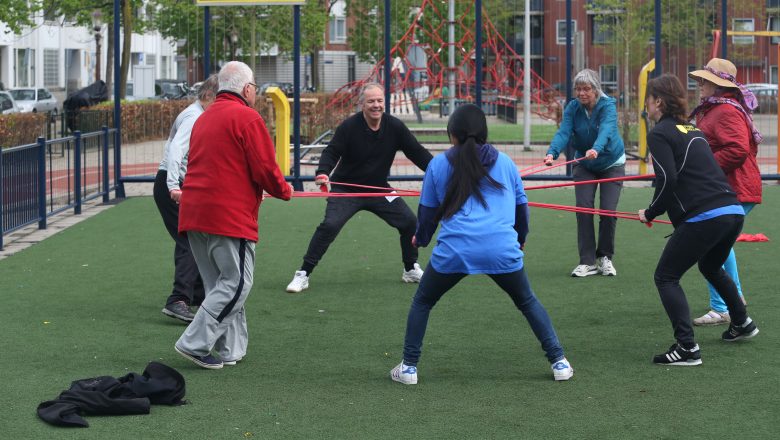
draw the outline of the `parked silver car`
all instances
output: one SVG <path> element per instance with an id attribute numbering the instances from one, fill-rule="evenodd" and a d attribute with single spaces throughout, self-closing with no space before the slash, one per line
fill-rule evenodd
<path id="1" fill-rule="evenodd" d="M 9 90 L 21 112 L 50 112 L 54 114 L 58 114 L 58 101 L 46 88 L 16 88 Z"/>
<path id="2" fill-rule="evenodd" d="M 752 91 L 756 98 L 758 103 L 758 108 L 756 109 L 756 113 L 769 113 L 776 114 L 778 110 L 778 84 L 756 83 L 752 84 L 746 84 L 745 87 Z"/>
<path id="3" fill-rule="evenodd" d="M 0 114 L 7 114 L 20 112 L 12 96 L 9 92 L 5 91 L 0 91 Z"/>

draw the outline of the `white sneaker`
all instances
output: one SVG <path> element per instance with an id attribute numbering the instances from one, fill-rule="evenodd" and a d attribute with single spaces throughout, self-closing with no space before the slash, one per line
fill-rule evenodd
<path id="1" fill-rule="evenodd" d="M 568 380 L 574 375 L 574 371 L 567 359 L 564 356 L 564 358 L 552 364 L 551 367 L 555 381 L 561 381 Z"/>
<path id="2" fill-rule="evenodd" d="M 730 323 L 730 317 L 728 312 L 723 313 L 711 310 L 709 312 L 702 316 L 693 320 L 693 324 L 697 326 L 710 326 L 721 325 Z"/>
<path id="3" fill-rule="evenodd" d="M 593 265 L 585 265 L 581 264 L 574 269 L 571 274 L 572 277 L 585 277 L 590 275 L 594 275 L 599 273 L 597 266 Z"/>
<path id="4" fill-rule="evenodd" d="M 602 275 L 607 276 L 616 276 L 616 270 L 614 267 L 612 262 L 609 257 L 605 256 L 597 259 L 597 264 L 598 270 Z"/>
<path id="5" fill-rule="evenodd" d="M 408 366 L 402 362 L 390 371 L 390 375 L 392 380 L 398 382 L 409 385 L 417 384 L 417 370 L 415 366 Z"/>
<path id="6" fill-rule="evenodd" d="M 415 262 L 412 269 L 408 271 L 404 271 L 402 275 L 402 280 L 406 283 L 419 283 L 424 273 L 419 264 Z"/>
<path id="7" fill-rule="evenodd" d="M 296 271 L 293 279 L 286 288 L 286 291 L 292 293 L 298 293 L 308 288 L 309 284 L 309 278 L 307 275 L 306 271 Z"/>

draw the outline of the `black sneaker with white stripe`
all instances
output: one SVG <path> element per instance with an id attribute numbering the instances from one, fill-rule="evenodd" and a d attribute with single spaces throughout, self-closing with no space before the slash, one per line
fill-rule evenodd
<path id="1" fill-rule="evenodd" d="M 666 353 L 655 355 L 653 359 L 653 363 L 661 365 L 690 366 L 701 365 L 702 361 L 700 351 L 698 344 L 689 350 L 684 349 L 683 347 L 676 343 L 675 342 Z"/>
<path id="2" fill-rule="evenodd" d="M 741 325 L 737 325 L 732 322 L 729 327 L 722 335 L 722 339 L 728 342 L 737 341 L 754 337 L 759 331 L 752 319 L 748 317 L 746 321 Z"/>

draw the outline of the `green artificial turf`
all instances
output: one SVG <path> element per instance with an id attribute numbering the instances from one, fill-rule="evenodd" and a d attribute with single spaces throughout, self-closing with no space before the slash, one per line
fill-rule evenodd
<path id="1" fill-rule="evenodd" d="M 657 224 L 651 230 L 636 221 L 619 220 L 615 261 L 617 277 L 570 278 L 569 273 L 577 263 L 574 214 L 534 208 L 525 263 L 533 288 L 551 316 L 576 375 L 570 381 L 556 384 L 537 341 L 508 297 L 483 276 L 468 277 L 442 299 L 431 315 L 416 387 L 391 382 L 388 371 L 400 361 L 406 315 L 416 286 L 402 283 L 398 235 L 370 213 L 360 213 L 344 229 L 311 278 L 310 288 L 300 295 L 284 292 L 324 211 L 323 199 L 267 200 L 262 207 L 254 286 L 247 304 L 250 343 L 248 355 L 239 365 L 216 371 L 199 369 L 175 353 L 172 346 L 185 327 L 160 313 L 171 284 L 173 247 L 150 197 L 133 198 L 0 262 L 0 282 L 5 328 L 0 366 L 3 374 L 0 420 L 4 439 L 86 439 L 400 439 L 493 439 L 774 438 L 780 426 L 777 415 L 780 376 L 778 271 L 780 231 L 776 225 L 780 187 L 765 187 L 765 200 L 747 219 L 745 232 L 768 234 L 771 243 L 737 243 L 740 272 L 751 315 L 762 331 L 754 340 L 730 344 L 718 340 L 724 327 L 696 328 L 704 365 L 688 368 L 654 366 L 649 359 L 673 343 L 672 332 L 651 277 L 671 226 Z M 178 369 L 186 378 L 188 406 L 153 406 L 149 416 L 87 416 L 89 429 L 50 427 L 34 414 L 38 403 L 53 399 L 75 379 L 140 372 L 153 359 Z M 694 267 L 683 280 L 694 316 L 707 311 L 708 295 L 703 280 Z M 626 188 L 619 209 L 630 212 L 645 206 L 652 195 L 649 188 Z M 531 200 L 573 205 L 571 189 L 528 191 Z M 426 263 L 431 250 L 421 249 L 421 263 Z"/>

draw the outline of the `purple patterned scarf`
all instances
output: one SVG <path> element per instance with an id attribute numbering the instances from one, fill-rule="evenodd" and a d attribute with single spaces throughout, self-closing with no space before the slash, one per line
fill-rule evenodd
<path id="1" fill-rule="evenodd" d="M 753 111 L 759 106 L 754 94 L 741 83 L 737 81 L 734 76 L 724 72 L 720 72 L 706 66 L 705 65 L 704 69 L 719 77 L 735 84 L 740 92 L 736 94 L 737 100 L 730 97 L 723 96 L 718 92 L 713 96 L 706 98 L 702 98 L 700 104 L 690 113 L 689 120 L 693 120 L 698 113 L 711 106 L 719 104 L 728 104 L 733 106 L 739 110 L 746 118 L 754 140 L 757 145 L 763 141 L 763 137 L 755 126 L 752 116 Z M 723 89 L 720 85 L 718 89 Z"/>

